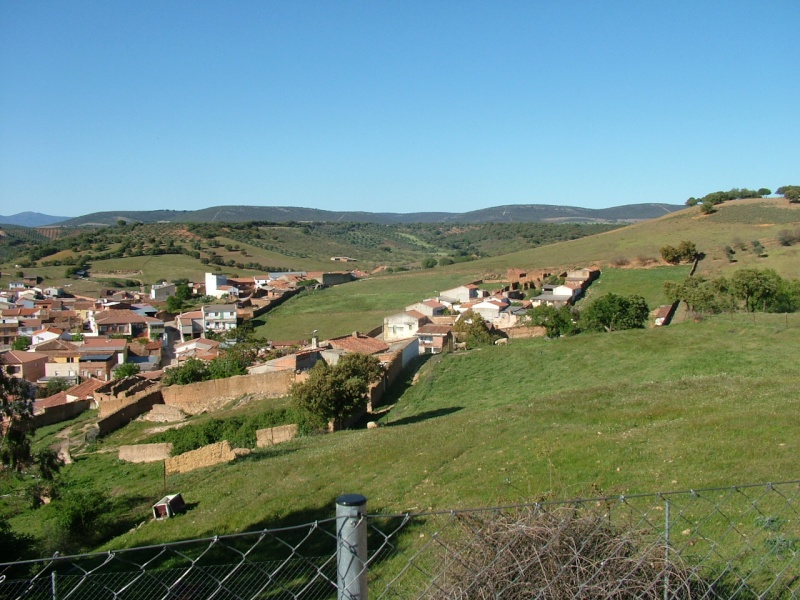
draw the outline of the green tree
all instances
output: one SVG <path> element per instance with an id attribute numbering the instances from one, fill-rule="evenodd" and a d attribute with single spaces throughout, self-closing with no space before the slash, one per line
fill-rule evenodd
<path id="1" fill-rule="evenodd" d="M 138 374 L 140 371 L 140 366 L 134 363 L 129 363 L 125 362 L 114 370 L 114 379 L 120 379 Z"/>
<path id="2" fill-rule="evenodd" d="M 18 473 L 22 472 L 31 460 L 31 439 L 34 430 L 33 417 L 33 404 L 30 399 L 30 389 L 25 381 L 11 376 L 5 369 L 0 368 L 0 420 L 6 421 L 0 429 L 0 462 L 5 470 Z"/>
<path id="3" fill-rule="evenodd" d="M 690 241 L 681 241 L 677 247 L 669 245 L 665 245 L 661 247 L 660 252 L 662 259 L 671 264 L 677 264 L 681 262 L 690 262 L 696 259 L 698 253 L 695 243 Z"/>
<path id="4" fill-rule="evenodd" d="M 684 240 L 680 242 L 677 249 L 681 261 L 690 262 L 695 260 L 698 254 L 696 246 L 694 242 Z"/>
<path id="5" fill-rule="evenodd" d="M 184 282 L 177 285 L 176 289 L 175 296 L 179 301 L 185 302 L 191 299 L 192 295 L 192 291 L 188 284 L 189 283 Z"/>
<path id="6" fill-rule="evenodd" d="M 493 338 L 487 327 L 485 321 L 481 315 L 469 309 L 456 321 L 453 327 L 453 331 L 456 335 L 457 339 L 466 343 L 468 348 L 471 348 L 493 344 Z"/>
<path id="7" fill-rule="evenodd" d="M 42 398 L 46 398 L 52 396 L 68 389 L 72 386 L 66 379 L 59 377 L 55 377 L 49 380 L 48 380 L 44 388 L 40 388 L 37 393 L 37 397 Z"/>
<path id="8" fill-rule="evenodd" d="M 231 348 L 222 355 L 216 357 L 208 363 L 208 369 L 211 379 L 221 379 L 239 375 L 243 375 L 247 374 L 247 368 L 251 362 L 242 350 L 238 351 L 234 348 Z"/>
<path id="9" fill-rule="evenodd" d="M 28 336 L 19 336 L 12 344 L 12 350 L 25 351 L 30 347 L 31 343 L 31 338 Z"/>
<path id="10" fill-rule="evenodd" d="M 320 426 L 330 421 L 346 419 L 367 404 L 367 393 L 371 384 L 380 378 L 384 370 L 378 359 L 373 356 L 357 353 L 343 355 L 337 364 L 331 367 L 319 360 L 309 373 L 309 378 L 304 382 L 293 386 L 291 392 L 292 401 L 295 406 L 310 416 L 312 422 Z"/>
<path id="11" fill-rule="evenodd" d="M 665 245 L 660 248 L 660 254 L 663 260 L 668 263 L 673 264 L 677 264 L 680 260 L 680 256 L 679 252 L 677 248 L 671 245 Z"/>
<path id="12" fill-rule="evenodd" d="M 211 379 L 211 375 L 208 366 L 205 362 L 195 358 L 189 358 L 181 366 L 172 368 L 165 370 L 163 381 L 164 385 L 183 385 Z"/>
<path id="13" fill-rule="evenodd" d="M 428 257 L 428 258 L 423 259 L 421 265 L 424 269 L 429 269 L 433 268 L 437 265 L 437 261 L 436 259 L 432 257 Z"/>
<path id="14" fill-rule="evenodd" d="M 734 297 L 743 302 L 745 308 L 749 313 L 760 309 L 765 310 L 774 299 L 780 285 L 781 277 L 772 269 L 763 270 L 753 269 L 740 269 L 733 274 L 730 279 L 730 287 Z"/>
<path id="15" fill-rule="evenodd" d="M 782 186 L 777 189 L 776 193 L 783 195 L 786 199 L 793 203 L 800 202 L 800 186 L 791 185 L 789 186 Z"/>
<path id="16" fill-rule="evenodd" d="M 175 314 L 180 313 L 183 307 L 183 301 L 175 296 L 168 296 L 166 300 L 166 307 L 168 312 Z"/>
<path id="17" fill-rule="evenodd" d="M 691 312 L 709 314 L 714 314 L 733 308 L 733 300 L 730 294 L 728 282 L 723 278 L 719 278 L 712 281 L 700 276 L 687 277 L 682 283 L 668 281 L 664 283 L 664 289 L 665 295 L 670 302 L 683 301 Z"/>
<path id="18" fill-rule="evenodd" d="M 529 310 L 527 315 L 529 326 L 545 327 L 547 337 L 556 338 L 564 335 L 568 335 L 576 332 L 576 327 L 573 321 L 573 315 L 569 307 L 565 306 L 558 308 L 548 305 L 540 305 Z"/>
<path id="19" fill-rule="evenodd" d="M 597 299 L 581 312 L 579 323 L 580 329 L 586 331 L 612 331 L 645 327 L 649 314 L 649 309 L 644 298 L 638 295 L 624 296 L 610 293 Z"/>

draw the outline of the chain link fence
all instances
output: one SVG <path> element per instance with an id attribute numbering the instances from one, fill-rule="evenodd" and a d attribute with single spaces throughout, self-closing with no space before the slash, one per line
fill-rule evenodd
<path id="1" fill-rule="evenodd" d="M 0 564 L 0 598 L 39 599 L 282 599 L 367 598 L 407 599 L 560 598 L 800 598 L 800 481 L 687 491 L 542 502 L 503 507 L 393 515 L 366 515 L 366 500 L 353 494 L 339 499 L 335 518 L 291 527 L 94 554 Z"/>

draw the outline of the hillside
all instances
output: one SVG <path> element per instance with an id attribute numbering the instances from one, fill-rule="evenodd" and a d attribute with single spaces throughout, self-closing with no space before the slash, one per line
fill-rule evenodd
<path id="1" fill-rule="evenodd" d="M 252 206 L 220 206 L 190 211 L 114 211 L 93 213 L 62 221 L 62 226 L 95 225 L 115 225 L 119 219 L 146 223 L 164 221 L 186 223 L 207 223 L 260 221 L 276 223 L 294 222 L 347 222 L 389 224 L 412 223 L 476 223 L 499 222 L 579 222 L 590 223 L 625 222 L 655 218 L 682 208 L 682 205 L 645 203 L 601 209 L 591 209 L 550 205 L 511 205 L 495 207 L 462 213 L 440 212 L 408 213 L 376 213 L 320 210 L 296 207 Z"/>
<path id="2" fill-rule="evenodd" d="M 35 227 L 46 226 L 61 222 L 70 217 L 48 215 L 36 212 L 22 212 L 14 215 L 6 216 L 0 216 L 0 224 L 13 225 L 27 227 Z"/>
<path id="3" fill-rule="evenodd" d="M 508 347 L 491 347 L 435 358 L 426 363 L 415 380 L 397 388 L 398 402 L 384 420 L 387 427 L 303 438 L 271 450 L 258 450 L 236 463 L 169 477 L 167 490 L 180 491 L 193 508 L 186 516 L 160 524 L 146 520 L 150 502 L 163 494 L 161 464 L 119 464 L 114 449 L 117 444 L 131 442 L 131 431 L 123 430 L 104 439 L 93 452 L 80 456 L 66 471 L 75 485 L 112 492 L 116 502 L 130 506 L 121 518 L 129 528 L 144 520 L 144 524 L 108 543 L 107 547 L 150 544 L 330 517 L 334 498 L 345 491 L 366 494 L 373 512 L 444 509 L 603 493 L 613 495 L 792 479 L 796 474 L 795 449 L 800 442 L 800 417 L 794 407 L 800 392 L 800 363 L 772 360 L 774 347 L 791 356 L 800 352 L 799 315 L 759 315 L 755 321 L 747 315 L 725 315 L 698 323 L 684 322 L 667 328 L 580 336 L 558 340 L 516 340 Z M 49 506 L 11 518 L 16 529 L 40 534 L 53 516 Z M 133 429 L 143 439 L 145 426 L 138 423 Z"/>
<path id="4" fill-rule="evenodd" d="M 309 319 L 325 335 L 342 335 L 355 329 L 368 331 L 380 324 L 382 318 L 421 298 L 435 295 L 436 291 L 479 279 L 504 277 L 508 268 L 561 270 L 592 265 L 607 273 L 590 290 L 590 297 L 610 288 L 605 282 L 609 278 L 624 294 L 638 293 L 644 295 L 652 308 L 666 302 L 662 290 L 663 280 L 681 280 L 689 269 L 666 266 L 660 258 L 660 248 L 666 244 L 677 245 L 683 240 L 692 240 L 706 257 L 699 263 L 699 272 L 706 275 L 727 274 L 741 267 L 773 268 L 785 277 L 800 278 L 800 243 L 785 247 L 777 240 L 781 231 L 800 231 L 800 207 L 781 199 L 732 201 L 719 206 L 716 213 L 704 217 L 696 207 L 596 235 L 550 244 L 477 260 L 419 271 L 383 275 L 354 285 L 324 290 L 295 298 L 271 313 L 259 333 L 273 339 L 303 339 L 307 334 Z M 730 262 L 724 250 L 725 246 L 736 246 L 735 262 Z M 758 239 L 765 249 L 765 254 L 757 255 L 750 244 Z"/>

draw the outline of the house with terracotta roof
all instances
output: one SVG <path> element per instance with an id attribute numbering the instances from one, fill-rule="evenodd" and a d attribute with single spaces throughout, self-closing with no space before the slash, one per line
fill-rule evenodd
<path id="1" fill-rule="evenodd" d="M 73 418 L 91 406 L 95 404 L 95 391 L 107 382 L 90 379 L 84 382 L 46 398 L 34 400 L 34 414 L 37 426 L 55 423 Z"/>
<path id="2" fill-rule="evenodd" d="M 429 317 L 438 316 L 443 314 L 447 308 L 447 306 L 436 299 L 427 299 L 405 307 L 405 311 L 415 311 Z"/>
<path id="3" fill-rule="evenodd" d="M 31 334 L 31 346 L 35 347 L 45 342 L 57 339 L 66 339 L 72 337 L 62 329 L 47 325 Z"/>
<path id="4" fill-rule="evenodd" d="M 42 353 L 11 350 L 0 355 L 0 362 L 4 365 L 7 373 L 11 376 L 19 379 L 23 379 L 31 383 L 35 383 L 45 376 L 45 367 L 48 360 L 48 356 Z"/>
<path id="5" fill-rule="evenodd" d="M 91 331 L 87 336 L 121 335 L 133 338 L 146 336 L 151 339 L 159 339 L 163 337 L 164 331 L 164 322 L 160 319 L 141 315 L 131 310 L 106 310 L 93 313 L 88 320 Z"/>
<path id="6" fill-rule="evenodd" d="M 219 350 L 220 342 L 205 338 L 196 338 L 174 345 L 175 355 L 178 362 L 182 362 L 190 358 L 195 358 L 208 361 L 219 356 Z"/>
<path id="7" fill-rule="evenodd" d="M 419 328 L 415 335 L 419 341 L 419 350 L 420 354 L 438 354 L 448 350 L 452 350 L 453 337 L 452 334 L 452 326 L 448 325 L 444 325 L 426 324 Z"/>
<path id="8" fill-rule="evenodd" d="M 248 368 L 248 374 L 257 374 L 280 371 L 291 371 L 295 372 L 306 371 L 312 368 L 321 358 L 321 349 L 306 349 L 285 356 L 270 360 L 265 363 Z"/>
<path id="9" fill-rule="evenodd" d="M 179 314 L 175 318 L 175 323 L 180 335 L 182 342 L 196 338 L 201 336 L 204 331 L 203 326 L 203 315 L 201 310 L 191 311 Z"/>

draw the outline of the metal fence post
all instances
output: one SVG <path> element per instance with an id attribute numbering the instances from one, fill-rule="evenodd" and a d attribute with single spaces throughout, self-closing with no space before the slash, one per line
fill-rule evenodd
<path id="1" fill-rule="evenodd" d="M 367 600 L 367 548 L 366 497 L 359 494 L 346 494 L 339 496 L 336 501 L 337 547 L 337 576 L 338 600 Z"/>
<path id="2" fill-rule="evenodd" d="M 670 502 L 669 498 L 665 498 L 665 530 L 664 534 L 665 548 L 665 564 L 664 587 L 664 600 L 669 600 L 670 594 L 670 584 L 669 580 L 670 564 Z"/>

